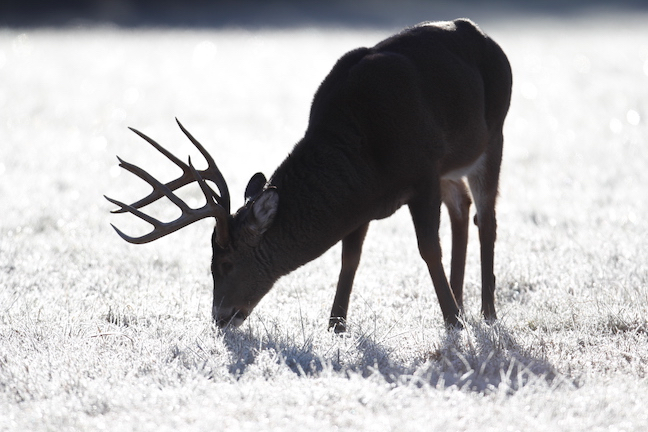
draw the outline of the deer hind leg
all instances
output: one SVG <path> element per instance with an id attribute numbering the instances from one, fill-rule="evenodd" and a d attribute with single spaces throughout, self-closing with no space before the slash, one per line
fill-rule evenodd
<path id="1" fill-rule="evenodd" d="M 337 333 L 341 333 L 346 331 L 346 324 L 347 314 L 350 296 L 354 279 L 360 260 L 364 239 L 365 239 L 369 224 L 367 223 L 343 238 L 342 243 L 342 266 L 338 281 L 337 288 L 331 312 L 329 323 L 329 329 L 332 328 Z"/>
<path id="2" fill-rule="evenodd" d="M 442 180 L 441 185 L 442 200 L 446 206 L 450 217 L 452 232 L 452 253 L 451 266 L 450 285 L 459 308 L 463 311 L 463 288 L 468 237 L 469 221 L 469 213 L 471 201 L 467 188 L 463 180 Z"/>
<path id="3" fill-rule="evenodd" d="M 438 185 L 432 193 L 417 197 L 408 204 L 414 225 L 420 253 L 428 268 L 446 324 L 454 326 L 460 326 L 458 319 L 460 311 L 454 296 L 449 285 L 442 265 L 440 240 L 438 235 L 440 216 L 441 195 Z"/>
<path id="4" fill-rule="evenodd" d="M 500 134 L 491 148 L 499 150 L 487 155 L 481 166 L 476 168 L 468 177 L 468 182 L 475 204 L 477 213 L 475 217 L 475 222 L 478 227 L 481 252 L 482 306 L 482 313 L 487 320 L 493 320 L 497 319 L 494 301 L 496 283 L 494 273 L 494 249 L 496 238 L 497 225 L 495 207 L 498 190 L 498 183 L 501 159 L 502 138 Z"/>

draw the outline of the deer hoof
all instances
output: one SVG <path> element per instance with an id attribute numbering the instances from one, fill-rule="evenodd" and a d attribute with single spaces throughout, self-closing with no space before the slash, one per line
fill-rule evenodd
<path id="1" fill-rule="evenodd" d="M 449 317 L 445 317 L 444 319 L 446 327 L 451 330 L 462 330 L 464 327 L 463 322 L 457 317 L 459 316 L 453 316 Z"/>
<path id="2" fill-rule="evenodd" d="M 331 317 L 329 321 L 329 330 L 333 330 L 336 334 L 345 333 L 347 330 L 346 319 L 342 317 Z"/>

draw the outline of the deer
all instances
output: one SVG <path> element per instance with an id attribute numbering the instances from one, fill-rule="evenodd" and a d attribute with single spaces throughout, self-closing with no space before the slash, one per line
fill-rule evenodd
<path id="1" fill-rule="evenodd" d="M 403 205 L 409 208 L 420 255 L 427 266 L 446 326 L 462 328 L 463 292 L 471 203 L 475 204 L 474 222 L 478 229 L 481 265 L 481 312 L 485 320 L 496 321 L 494 261 L 497 222 L 495 210 L 503 148 L 503 126 L 511 101 L 512 71 L 505 52 L 471 20 L 459 19 L 446 22 L 426 22 L 406 29 L 369 48 L 356 48 L 341 57 L 320 85 L 313 98 L 306 132 L 268 181 L 262 173 L 254 174 L 245 188 L 243 206 L 231 214 L 228 185 L 211 155 L 176 118 L 181 130 L 207 161 L 208 169 L 197 170 L 190 160 L 183 162 L 151 138 L 130 128 L 181 169 L 183 175 L 164 184 L 142 169 L 119 158 L 120 166 L 147 182 L 153 189 L 149 195 L 130 205 L 105 197 L 119 208 L 112 213 L 130 213 L 153 225 L 153 232 L 134 238 L 113 227 L 124 240 L 136 244 L 153 241 L 204 218 L 216 219 L 212 236 L 213 320 L 219 328 L 240 326 L 279 278 L 313 260 L 341 241 L 341 266 L 328 326 L 337 333 L 347 331 L 347 315 L 351 291 L 370 221 L 387 218 Z M 451 269 L 449 282 L 443 267 L 439 231 L 442 202 L 447 207 L 452 235 Z M 163 223 L 139 209 L 165 196 L 183 213 L 175 220 Z M 173 192 L 195 181 L 205 196 L 206 204 L 199 208 L 191 208 Z"/>

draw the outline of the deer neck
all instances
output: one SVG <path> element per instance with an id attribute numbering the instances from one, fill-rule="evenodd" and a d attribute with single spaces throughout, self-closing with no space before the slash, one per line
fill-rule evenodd
<path id="1" fill-rule="evenodd" d="M 364 156 L 361 137 L 353 134 L 345 137 L 332 133 L 319 132 L 307 134 L 272 176 L 270 185 L 277 187 L 279 195 L 279 209 L 272 227 L 266 232 L 262 246 L 272 258 L 273 266 L 281 275 L 286 274 L 321 255 L 345 236 L 372 218 L 367 215 L 365 202 L 372 193 L 365 188 L 373 182 L 366 180 L 371 172 Z"/>

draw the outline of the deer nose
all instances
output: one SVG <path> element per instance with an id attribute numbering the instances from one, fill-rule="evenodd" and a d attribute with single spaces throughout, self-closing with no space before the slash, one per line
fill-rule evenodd
<path id="1" fill-rule="evenodd" d="M 236 328 L 240 326 L 244 322 L 248 315 L 248 313 L 244 311 L 234 308 L 224 308 L 214 307 L 212 312 L 213 318 L 218 327 L 221 328 L 229 327 Z"/>

